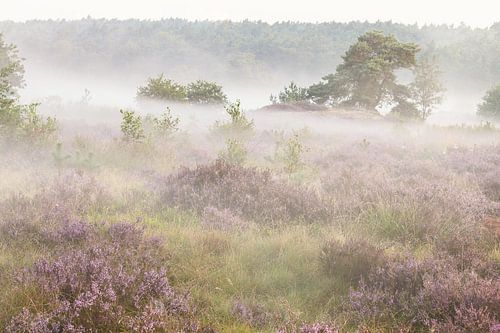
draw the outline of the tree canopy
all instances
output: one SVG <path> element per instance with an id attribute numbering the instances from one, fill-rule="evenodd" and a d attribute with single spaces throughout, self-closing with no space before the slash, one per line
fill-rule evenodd
<path id="1" fill-rule="evenodd" d="M 462 25 L 428 25 L 422 26 L 401 24 L 389 22 L 312 23 L 280 22 L 273 24 L 262 22 L 198 21 L 192 22 L 179 19 L 166 19 L 157 21 L 139 20 L 82 19 L 74 21 L 54 20 L 42 20 L 22 22 L 0 21 L 0 31 L 21 49 L 24 57 L 37 59 L 38 64 L 65 69 L 78 69 L 84 71 L 106 69 L 106 72 L 119 73 L 125 71 L 131 76 L 140 77 L 144 72 L 155 73 L 168 72 L 171 77 L 191 81 L 201 77 L 211 80 L 221 81 L 227 78 L 237 78 L 243 81 L 281 79 L 283 73 L 294 73 L 294 78 L 303 77 L 307 78 L 316 77 L 335 70 L 342 60 L 341 55 L 364 33 L 375 30 L 393 35 L 399 40 L 419 44 L 426 57 L 437 57 L 445 79 L 466 79 L 468 83 L 474 81 L 484 84 L 500 81 L 500 39 L 498 24 L 485 29 L 473 28 Z"/>
<path id="2" fill-rule="evenodd" d="M 482 116 L 496 118 L 500 119 L 500 85 L 497 86 L 488 91 L 483 98 L 483 102 L 478 106 L 478 114 Z"/>
<path id="3" fill-rule="evenodd" d="M 387 36 L 379 31 L 373 31 L 360 36 L 355 44 L 351 45 L 346 53 L 342 58 L 343 62 L 337 67 L 336 73 L 326 76 L 322 82 L 311 87 L 310 94 L 313 100 L 328 101 L 333 101 L 337 104 L 341 104 L 369 109 L 374 109 L 384 102 L 392 101 L 397 91 L 401 90 L 401 85 L 397 83 L 395 71 L 399 69 L 412 69 L 416 62 L 416 53 L 420 50 L 415 43 L 404 43 L 399 41 L 392 35 Z"/>

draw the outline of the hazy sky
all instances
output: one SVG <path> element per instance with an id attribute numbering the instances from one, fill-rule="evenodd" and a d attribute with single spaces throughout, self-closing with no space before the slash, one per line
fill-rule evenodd
<path id="1" fill-rule="evenodd" d="M 500 20 L 500 0 L 356 0 L 244 0 L 144 0 L 140 1 L 124 0 L 17 0 L 6 2 L 1 5 L 0 20 L 11 20 L 20 21 L 30 19 L 61 18 L 76 19 L 88 16 L 112 18 L 148 18 L 153 19 L 173 17 L 192 19 L 227 19 L 238 20 L 247 19 L 271 22 L 286 20 L 315 22 L 320 21 L 337 21 L 366 20 L 370 21 L 383 20 L 391 20 L 396 22 L 424 24 L 429 23 L 439 23 L 458 24 L 462 22 L 472 26 L 485 27 Z"/>

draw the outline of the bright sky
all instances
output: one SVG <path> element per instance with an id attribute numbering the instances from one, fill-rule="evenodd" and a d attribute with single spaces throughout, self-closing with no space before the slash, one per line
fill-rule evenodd
<path id="1" fill-rule="evenodd" d="M 223 19 L 240 20 L 247 19 L 271 22 L 286 20 L 315 22 L 322 21 L 336 21 L 343 22 L 355 20 L 382 21 L 391 20 L 395 22 L 424 24 L 429 23 L 465 24 L 477 27 L 486 27 L 500 20 L 500 0 L 349 0 L 221 0 L 144 0 L 140 1 L 124 0 L 16 0 L 12 1 L 2 0 L 0 20 L 8 20 L 21 21 L 29 19 L 42 19 L 53 18 L 78 19 L 86 16 L 124 19 L 131 18 L 154 19 L 176 17 L 191 19 Z"/>

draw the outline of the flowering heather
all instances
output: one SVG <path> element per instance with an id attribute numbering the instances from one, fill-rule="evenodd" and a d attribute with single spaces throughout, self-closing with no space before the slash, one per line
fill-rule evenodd
<path id="1" fill-rule="evenodd" d="M 271 319 L 271 314 L 267 312 L 263 306 L 259 304 L 249 304 L 237 299 L 234 303 L 231 311 L 233 315 L 253 327 L 262 328 L 268 324 Z"/>
<path id="2" fill-rule="evenodd" d="M 347 224 L 359 223 L 361 229 L 370 234 L 374 234 L 382 238 L 406 243 L 429 242 L 441 245 L 448 244 L 453 251 L 460 243 L 467 248 L 481 240 L 484 234 L 483 223 L 487 215 L 494 211 L 496 205 L 487 198 L 474 178 L 464 177 L 450 173 L 448 168 L 433 160 L 424 158 L 410 150 L 374 146 L 366 151 L 345 151 L 340 149 L 318 165 L 323 169 L 322 184 L 323 190 L 331 196 L 337 218 Z M 487 168 L 493 170 L 490 164 Z"/>
<path id="3" fill-rule="evenodd" d="M 240 218 L 232 213 L 228 208 L 221 210 L 214 207 L 206 207 L 203 212 L 201 222 L 204 227 L 208 229 L 219 230 L 224 231 L 239 230 L 243 230 L 247 228 L 248 224 Z"/>
<path id="4" fill-rule="evenodd" d="M 39 242 L 59 242 L 66 238 L 75 240 L 84 238 L 87 233 L 87 225 L 81 222 L 81 217 L 92 210 L 98 210 L 104 204 L 109 201 L 109 197 L 94 179 L 80 176 L 76 174 L 69 174 L 56 179 L 55 183 L 39 192 L 32 197 L 21 195 L 15 195 L 0 204 L 0 229 L 2 236 L 12 239 L 26 238 L 30 241 Z"/>
<path id="5" fill-rule="evenodd" d="M 498 167 L 500 164 L 500 148 L 492 146 L 481 147 L 476 146 L 474 148 L 462 150 L 452 150 L 447 152 L 443 157 L 441 164 L 454 172 L 463 175 L 468 175 L 477 181 L 486 195 L 493 201 L 500 202 L 500 170 Z"/>
<path id="6" fill-rule="evenodd" d="M 491 275 L 482 277 L 472 270 L 460 270 L 451 257 L 442 258 L 433 258 L 420 262 L 410 259 L 402 261 L 392 261 L 370 274 L 366 281 L 362 281 L 357 289 L 351 290 L 347 307 L 347 315 L 355 322 L 374 326 L 381 325 L 401 326 L 415 329 L 434 329 L 440 332 L 488 332 L 498 323 L 500 310 L 500 281 L 497 269 Z"/>
<path id="7" fill-rule="evenodd" d="M 161 267 L 162 257 L 156 252 L 156 248 L 146 240 L 142 240 L 140 231 L 133 226 L 122 223 L 109 229 L 111 240 L 94 241 L 94 245 L 70 251 L 53 259 L 49 256 L 40 259 L 20 276 L 21 288 L 37 290 L 39 303 L 27 305 L 8 325 L 6 332 L 71 332 L 122 331 L 145 332 L 172 331 L 195 332 L 199 329 L 186 295 L 177 293 L 170 284 L 165 269 Z M 138 237 L 132 237 L 132 233 L 138 233 Z"/>
<path id="8" fill-rule="evenodd" d="M 270 172 L 234 165 L 220 159 L 209 165 L 198 166 L 194 169 L 185 169 L 167 179 L 162 190 L 162 199 L 164 204 L 180 206 L 187 209 L 193 209 L 201 213 L 208 207 L 214 207 L 220 210 L 229 209 L 237 215 L 245 218 L 272 224 L 278 222 L 303 220 L 308 222 L 323 221 L 329 218 L 330 213 L 327 205 L 315 192 L 306 188 L 291 185 L 273 178 Z"/>

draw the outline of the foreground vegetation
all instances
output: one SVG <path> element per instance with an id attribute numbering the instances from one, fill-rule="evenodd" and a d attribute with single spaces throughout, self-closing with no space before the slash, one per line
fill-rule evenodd
<path id="1" fill-rule="evenodd" d="M 234 130 L 245 115 L 241 114 L 200 135 L 170 130 L 168 136 L 152 135 L 136 140 L 126 128 L 127 119 L 124 115 L 123 138 L 112 137 L 96 140 L 91 136 L 62 137 L 60 146 L 44 145 L 37 148 L 21 143 L 2 146 L 1 163 L 2 195 L 1 199 L 0 326 L 6 332 L 85 331 L 184 332 L 280 332 L 391 331 L 488 332 L 498 326 L 499 278 L 498 208 L 500 201 L 499 153 L 500 133 L 495 129 L 435 128 L 422 125 L 361 125 L 382 129 L 384 133 L 362 136 L 338 130 L 327 135 L 308 130 L 294 134 L 262 131 L 257 128 L 240 137 Z M 228 138 L 243 147 L 233 160 Z M 80 157 L 92 156 L 91 162 Z"/>

